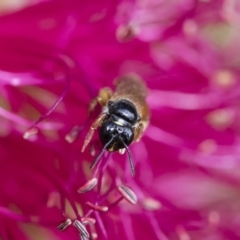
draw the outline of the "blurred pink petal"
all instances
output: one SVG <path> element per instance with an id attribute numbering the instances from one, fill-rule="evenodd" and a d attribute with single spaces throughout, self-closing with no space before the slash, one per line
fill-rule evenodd
<path id="1" fill-rule="evenodd" d="M 0 159 L 1 163 L 0 176 L 0 239 L 108 239 L 211 240 L 240 239 L 239 200 L 239 118 L 240 81 L 239 76 L 239 2 L 234 0 L 200 1 L 191 0 L 125 1 L 107 1 L 49 0 L 23 3 L 1 11 L 0 22 Z M 148 103 L 151 110 L 150 124 L 140 141 L 130 146 L 136 170 L 136 177 L 132 177 L 127 154 L 109 153 L 104 154 L 100 163 L 91 171 L 89 166 L 102 147 L 96 132 L 85 153 L 80 153 L 84 138 L 92 123 L 101 110 L 100 107 L 88 118 L 88 105 L 102 87 L 114 88 L 114 79 L 132 73 L 142 76 L 149 89 Z M 28 139 L 22 138 L 27 131 Z M 37 119 L 44 120 L 35 125 Z"/>

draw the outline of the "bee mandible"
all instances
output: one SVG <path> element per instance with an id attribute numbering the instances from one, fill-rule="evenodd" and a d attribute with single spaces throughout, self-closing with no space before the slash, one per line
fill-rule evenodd
<path id="1" fill-rule="evenodd" d="M 92 112 L 99 103 L 102 108 L 101 113 L 93 123 L 84 141 L 82 148 L 82 152 L 83 152 L 91 140 L 96 129 L 99 128 L 99 137 L 103 145 L 103 149 L 102 150 L 91 164 L 90 168 L 92 169 L 99 161 L 106 150 L 110 152 L 118 151 L 122 154 L 127 150 L 131 170 L 133 177 L 135 173 L 134 165 L 130 151 L 128 147 L 132 142 L 136 142 L 140 140 L 149 123 L 149 114 L 150 116 L 149 108 L 146 102 L 146 98 L 148 93 L 146 85 L 138 75 L 132 74 L 118 78 L 115 82 L 115 89 L 114 93 L 110 88 L 105 88 L 101 89 L 98 96 L 90 102 L 89 112 Z"/>

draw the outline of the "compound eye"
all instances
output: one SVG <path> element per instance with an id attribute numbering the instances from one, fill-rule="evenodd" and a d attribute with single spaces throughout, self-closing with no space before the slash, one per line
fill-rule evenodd
<path id="1" fill-rule="evenodd" d="M 126 145 L 130 145 L 133 140 L 134 136 L 134 134 L 131 128 L 125 127 L 123 132 L 121 134 L 122 139 L 125 143 Z"/>
<path id="2" fill-rule="evenodd" d="M 99 134 L 101 140 L 103 144 L 107 143 L 112 137 L 115 133 L 115 124 L 109 121 L 106 121 L 102 126 L 100 129 Z"/>

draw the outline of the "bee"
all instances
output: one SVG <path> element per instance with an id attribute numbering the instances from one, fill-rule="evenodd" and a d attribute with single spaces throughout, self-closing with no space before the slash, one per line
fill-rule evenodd
<path id="1" fill-rule="evenodd" d="M 91 164 L 90 168 L 92 169 L 99 161 L 106 150 L 110 152 L 120 151 L 118 152 L 122 154 L 127 150 L 131 171 L 133 176 L 135 175 L 135 171 L 132 157 L 128 147 L 132 142 L 136 142 L 140 140 L 148 125 L 150 113 L 149 108 L 146 102 L 146 98 L 148 94 L 147 87 L 141 78 L 134 74 L 129 75 L 118 78 L 115 82 L 115 89 L 114 93 L 110 88 L 104 88 L 99 91 L 99 95 L 91 101 L 89 108 L 89 112 L 92 112 L 99 103 L 102 108 L 101 113 L 93 123 L 88 133 L 87 134 L 82 147 L 82 152 L 83 152 L 91 140 L 95 130 L 99 128 L 99 138 L 103 145 L 103 149 L 102 150 Z"/>

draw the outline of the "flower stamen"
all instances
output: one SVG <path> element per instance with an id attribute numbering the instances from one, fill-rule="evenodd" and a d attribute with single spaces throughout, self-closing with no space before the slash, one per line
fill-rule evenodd
<path id="1" fill-rule="evenodd" d="M 91 239 L 93 240 L 98 238 L 97 232 L 96 234 L 95 232 L 91 234 Z"/>
<path id="2" fill-rule="evenodd" d="M 93 218 L 87 217 L 82 217 L 81 220 L 84 225 L 95 224 L 96 222 L 97 221 Z"/>
<path id="3" fill-rule="evenodd" d="M 65 140 L 69 143 L 73 143 L 79 136 L 79 134 L 83 127 L 81 126 L 74 126 L 69 133 L 65 136 Z"/>
<path id="4" fill-rule="evenodd" d="M 79 230 L 81 239 L 89 239 L 90 236 L 84 225 L 78 220 L 75 220 L 73 224 L 78 230 Z"/>
<path id="5" fill-rule="evenodd" d="M 124 185 L 122 185 L 118 187 L 118 190 L 126 200 L 132 204 L 136 205 L 134 204 L 136 204 L 138 200 L 136 194 L 128 187 Z"/>
<path id="6" fill-rule="evenodd" d="M 37 134 L 38 132 L 38 128 L 34 127 L 31 128 L 24 133 L 23 137 L 24 139 L 28 139 L 33 136 Z"/>
<path id="7" fill-rule="evenodd" d="M 72 226 L 72 220 L 70 219 L 66 219 L 65 221 L 60 223 L 57 227 L 58 230 L 61 231 L 65 231 L 71 224 Z"/>
<path id="8" fill-rule="evenodd" d="M 95 205 L 89 202 L 86 202 L 86 206 L 87 205 L 93 210 L 100 212 L 106 212 L 110 209 L 106 206 L 103 206 Z"/>
<path id="9" fill-rule="evenodd" d="M 155 211 L 160 209 L 161 207 L 161 203 L 158 201 L 152 198 L 148 197 L 149 198 L 145 198 L 142 202 L 143 207 L 147 210 L 150 211 Z"/>
<path id="10" fill-rule="evenodd" d="M 37 125 L 48 117 L 58 106 L 62 101 L 67 94 L 70 88 L 70 83 L 71 81 L 69 69 L 68 62 L 66 62 L 66 57 L 68 56 L 61 55 L 63 56 L 59 56 L 59 57 L 57 60 L 64 64 L 64 67 L 66 71 L 66 79 L 65 77 L 66 84 L 65 88 L 62 93 L 57 100 L 53 105 L 45 114 L 40 116 L 30 128 L 30 129 L 25 132 L 23 136 L 24 139 L 27 139 L 30 131 L 30 133 L 33 132 L 33 134 L 35 129 L 35 132 L 37 128 Z M 36 134 L 38 132 L 36 132 L 34 133 Z"/>
<path id="11" fill-rule="evenodd" d="M 94 177 L 95 178 L 90 179 L 88 182 L 78 189 L 78 193 L 85 193 L 93 189 L 98 183 L 98 179 Z"/>

